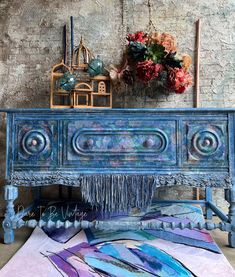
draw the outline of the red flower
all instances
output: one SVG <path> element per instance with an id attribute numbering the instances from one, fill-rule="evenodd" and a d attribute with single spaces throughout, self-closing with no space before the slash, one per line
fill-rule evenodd
<path id="1" fill-rule="evenodd" d="M 182 94 L 186 89 L 186 87 L 182 86 L 180 87 L 178 88 L 180 89 L 175 90 L 175 93 L 180 94 Z"/>
<path id="2" fill-rule="evenodd" d="M 152 80 L 156 78 L 162 70 L 162 65 L 160 64 L 156 64 L 149 60 L 141 62 L 139 62 L 137 63 L 136 72 L 138 78 L 145 83 L 147 83 Z"/>
<path id="3" fill-rule="evenodd" d="M 133 34 L 128 34 L 127 39 L 130 43 L 130 41 L 139 42 L 145 44 L 145 43 L 147 40 L 148 39 L 147 34 L 141 31 L 137 32 Z"/>
<path id="4" fill-rule="evenodd" d="M 168 84 L 169 88 L 179 94 L 184 92 L 188 86 L 192 85 L 192 76 L 182 68 L 168 68 Z"/>

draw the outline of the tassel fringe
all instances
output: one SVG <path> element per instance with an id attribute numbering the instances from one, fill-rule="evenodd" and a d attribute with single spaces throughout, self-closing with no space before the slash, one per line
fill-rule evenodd
<path id="1" fill-rule="evenodd" d="M 88 202 L 93 206 L 100 206 L 103 212 L 107 213 L 116 211 L 117 212 L 129 212 L 133 208 L 137 208 L 141 210 L 145 209 L 151 204 L 154 194 L 156 186 L 154 176 L 136 175 L 91 175 L 89 176 L 84 176 L 81 180 L 81 186 L 82 196 L 84 200 Z"/>

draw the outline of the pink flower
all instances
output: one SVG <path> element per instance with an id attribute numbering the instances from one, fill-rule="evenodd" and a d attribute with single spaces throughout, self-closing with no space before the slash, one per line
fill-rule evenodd
<path id="1" fill-rule="evenodd" d="M 161 45 L 164 47 L 166 52 L 169 53 L 173 53 L 177 51 L 177 47 L 175 38 L 171 35 L 167 33 L 159 33 L 155 32 L 151 34 L 149 40 L 150 43 L 153 43 Z"/>
<path id="2" fill-rule="evenodd" d="M 183 93 L 186 89 L 188 87 L 192 85 L 192 76 L 182 68 L 168 68 L 168 84 L 169 88 L 177 93 Z"/>
<path id="3" fill-rule="evenodd" d="M 159 72 L 161 72 L 163 68 L 161 64 L 156 64 L 149 60 L 146 61 L 140 62 L 137 63 L 136 72 L 138 79 L 144 82 L 145 83 L 147 83 L 159 76 Z"/>
<path id="4" fill-rule="evenodd" d="M 130 43 L 130 41 L 139 42 L 145 44 L 148 38 L 147 39 L 147 34 L 141 31 L 140 31 L 138 32 L 137 32 L 133 34 L 128 34 L 127 39 Z"/>

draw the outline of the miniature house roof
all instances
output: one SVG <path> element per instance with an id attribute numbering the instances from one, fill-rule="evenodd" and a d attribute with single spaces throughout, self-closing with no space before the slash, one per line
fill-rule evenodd
<path id="1" fill-rule="evenodd" d="M 52 67 L 52 73 L 60 71 L 65 71 L 63 70 L 68 71 L 69 71 L 69 67 L 66 65 L 65 65 L 63 60 L 62 59 L 61 63 L 57 64 Z"/>
<path id="2" fill-rule="evenodd" d="M 82 35 L 81 38 L 79 46 L 76 48 L 75 49 L 73 53 L 73 67 L 77 69 L 83 69 L 87 68 L 90 61 L 92 57 L 91 51 L 85 46 Z"/>

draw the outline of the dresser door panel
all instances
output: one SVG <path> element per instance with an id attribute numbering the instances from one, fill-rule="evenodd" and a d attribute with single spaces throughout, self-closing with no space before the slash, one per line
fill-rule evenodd
<path id="1" fill-rule="evenodd" d="M 58 148 L 58 142 L 57 123 L 56 121 L 34 120 L 30 121 L 30 120 L 19 121 L 15 120 L 15 135 L 13 147 L 13 158 L 15 162 L 15 166 L 21 166 L 19 167 L 29 166 L 32 168 L 40 166 L 44 166 L 49 167 L 55 166 L 58 162 L 57 158 Z"/>
<path id="2" fill-rule="evenodd" d="M 192 120 L 190 121 L 184 121 L 184 143 L 182 144 L 183 148 L 183 161 L 185 166 L 204 167 L 206 168 L 211 167 L 228 167 L 228 130 L 227 121 L 223 121 L 209 120 L 205 121 L 201 120 Z"/>

